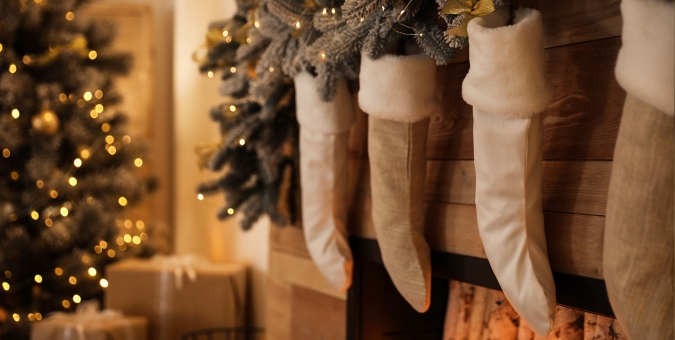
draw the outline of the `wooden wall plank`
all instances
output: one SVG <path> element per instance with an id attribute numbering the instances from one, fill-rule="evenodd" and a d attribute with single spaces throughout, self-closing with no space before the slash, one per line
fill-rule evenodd
<path id="1" fill-rule="evenodd" d="M 341 340 L 346 338 L 346 305 L 345 301 L 313 290 L 294 285 L 292 291 L 292 305 L 291 336 L 287 339 L 296 339 L 300 340 L 305 339 L 312 340 L 316 339 L 333 340 Z"/>
<path id="2" fill-rule="evenodd" d="M 297 256 L 281 251 L 270 250 L 269 275 L 286 282 L 322 293 L 336 298 L 342 300 L 346 300 L 346 294 L 339 292 L 329 284 L 320 272 L 312 260 L 304 257 Z"/>
<path id="3" fill-rule="evenodd" d="M 621 44 L 620 38 L 607 39 L 549 49 L 546 51 L 547 61 L 547 70 L 554 86 L 554 97 L 548 109 L 544 111 L 544 132 L 543 137 L 544 159 L 549 160 L 574 159 L 611 160 L 621 115 L 625 94 L 616 81 L 614 75 L 614 67 L 618 50 Z M 472 114 L 472 107 L 465 103 L 461 96 L 461 84 L 469 68 L 468 62 L 437 68 L 437 82 L 439 94 L 442 98 L 440 110 L 431 117 L 428 142 L 427 157 L 431 159 L 473 159 Z"/>
<path id="4" fill-rule="evenodd" d="M 619 6 L 621 0 L 576 0 L 572 1 L 539 1 L 539 7 L 544 25 L 546 47 L 559 46 L 594 40 L 620 36 L 621 34 L 622 20 Z"/>
<path id="5" fill-rule="evenodd" d="M 604 217 L 600 216 L 548 212 L 544 214 L 549 260 L 554 271 L 595 278 L 602 279 L 602 258 L 604 227 Z M 426 237 L 430 247 L 434 250 L 482 258 L 487 258 L 478 231 L 475 206 L 457 204 L 435 203 L 427 203 L 425 231 Z M 376 239 L 374 228 L 372 222 L 359 224 L 349 224 L 350 235 L 372 239 Z M 369 221 L 371 216 L 363 216 L 363 220 Z"/>

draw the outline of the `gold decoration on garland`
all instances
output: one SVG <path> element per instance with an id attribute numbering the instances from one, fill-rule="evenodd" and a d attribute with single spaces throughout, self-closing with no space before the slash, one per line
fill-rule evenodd
<path id="1" fill-rule="evenodd" d="M 195 146 L 194 150 L 197 156 L 197 162 L 199 169 L 205 169 L 208 163 L 212 156 L 215 152 L 223 143 L 222 137 L 219 142 L 211 143 L 200 143 Z"/>
<path id="2" fill-rule="evenodd" d="M 440 12 L 443 15 L 455 15 L 466 14 L 464 21 L 458 26 L 446 31 L 446 33 L 462 37 L 468 37 L 467 29 L 469 21 L 475 18 L 484 16 L 495 11 L 495 5 L 493 0 L 448 0 L 444 5 Z"/>
<path id="3" fill-rule="evenodd" d="M 53 111 L 48 109 L 44 109 L 39 113 L 32 118 L 31 123 L 34 130 L 38 133 L 42 135 L 48 136 L 53 134 L 58 131 L 59 127 L 59 120 L 57 115 Z"/>
<path id="4" fill-rule="evenodd" d="M 55 60 L 59 55 L 65 52 L 71 52 L 79 55 L 84 58 L 89 56 L 90 51 L 87 47 L 87 42 L 86 38 L 82 35 L 77 35 L 70 43 L 61 45 L 57 45 L 53 47 L 50 46 L 49 51 L 37 57 L 35 64 L 42 66 L 49 64 Z"/>

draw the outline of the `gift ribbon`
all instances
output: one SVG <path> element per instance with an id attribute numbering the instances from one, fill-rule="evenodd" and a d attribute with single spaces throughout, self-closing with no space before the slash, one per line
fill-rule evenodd
<path id="1" fill-rule="evenodd" d="M 62 339 L 70 339 L 87 340 L 86 329 L 100 329 L 104 330 L 108 329 L 112 326 L 123 326 L 126 334 L 125 339 L 134 339 L 133 330 L 130 323 L 121 312 L 114 310 L 106 309 L 99 312 L 99 305 L 97 301 L 85 301 L 79 305 L 74 313 L 56 312 L 52 313 L 41 323 L 40 327 L 33 330 L 33 338 L 42 339 L 53 339 L 57 331 L 62 330 Z"/>
<path id="2" fill-rule="evenodd" d="M 446 33 L 462 37 L 468 37 L 467 29 L 469 21 L 476 17 L 481 17 L 486 15 L 495 11 L 495 5 L 493 0 L 447 0 L 440 12 L 443 15 L 455 15 L 466 14 L 464 21 L 458 26 L 446 31 Z"/>

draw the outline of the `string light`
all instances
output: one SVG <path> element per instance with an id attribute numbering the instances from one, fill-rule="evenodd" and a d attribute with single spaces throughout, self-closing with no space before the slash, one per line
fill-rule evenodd
<path id="1" fill-rule="evenodd" d="M 326 59 L 326 54 L 325 52 L 321 52 L 320 55 L 320 57 L 322 61 Z"/>
<path id="2" fill-rule="evenodd" d="M 59 94 L 59 101 L 62 102 L 66 102 L 68 100 L 68 96 L 64 93 L 60 93 L 62 94 Z"/>
<path id="3" fill-rule="evenodd" d="M 361 17 L 360 20 L 361 23 L 364 22 L 365 18 L 363 17 Z"/>
<path id="4" fill-rule="evenodd" d="M 204 195 L 200 193 L 197 195 L 198 200 L 202 201 L 204 199 Z"/>
<path id="5" fill-rule="evenodd" d="M 20 115 L 20 114 L 19 110 L 15 108 L 15 109 L 12 110 L 11 114 L 14 119 L 18 119 Z"/>
<path id="6" fill-rule="evenodd" d="M 143 221 L 141 220 L 137 220 L 136 224 L 136 228 L 140 230 L 143 230 L 145 227 L 145 225 Z"/>
<path id="7" fill-rule="evenodd" d="M 4 273 L 6 278 L 8 278 L 8 279 L 12 277 L 12 275 L 10 271 L 8 270 L 7 269 Z"/>
<path id="8" fill-rule="evenodd" d="M 232 37 L 231 36 L 227 36 L 225 40 L 227 42 L 225 43 L 230 43 L 232 41 Z"/>
<path id="9" fill-rule="evenodd" d="M 260 26 L 259 22 L 258 21 L 254 21 L 254 26 L 255 28 L 259 28 Z"/>
<path id="10" fill-rule="evenodd" d="M 70 11 L 66 13 L 65 17 L 68 21 L 72 21 L 74 18 L 74 13 L 71 11 Z"/>
<path id="11" fill-rule="evenodd" d="M 336 8 L 331 8 L 331 12 L 332 14 L 336 14 Z"/>
<path id="12" fill-rule="evenodd" d="M 107 252 L 107 255 L 111 258 L 115 257 L 115 251 L 113 249 L 109 249 Z"/>
<path id="13" fill-rule="evenodd" d="M 235 107 L 237 106 L 231 105 L 230 104 L 229 109 L 231 112 L 235 112 L 237 108 Z"/>
<path id="14" fill-rule="evenodd" d="M 244 146 L 246 142 L 245 139 L 244 140 L 243 138 L 239 140 L 239 144 L 240 146 Z"/>
<path id="15" fill-rule="evenodd" d="M 139 245 L 141 242 L 141 240 L 139 236 L 133 236 L 132 241 L 134 244 Z"/>
<path id="16" fill-rule="evenodd" d="M 95 60 L 97 57 L 97 52 L 95 50 L 91 50 L 88 55 L 89 59 L 91 60 Z"/>
<path id="17" fill-rule="evenodd" d="M 94 111 L 96 110 L 91 110 L 90 112 L 90 116 L 92 119 L 96 119 L 98 116 L 98 112 Z"/>
<path id="18" fill-rule="evenodd" d="M 79 99 L 77 102 L 77 106 L 81 108 L 83 108 L 85 105 L 85 101 L 83 99 Z"/>
<path id="19" fill-rule="evenodd" d="M 136 158 L 134 161 L 135 166 L 137 167 L 141 167 L 143 164 L 143 160 L 140 158 Z"/>
<path id="20" fill-rule="evenodd" d="M 117 150 L 116 149 L 115 147 L 111 145 L 111 146 L 108 147 L 107 150 L 110 155 L 115 155 Z"/>
<path id="21" fill-rule="evenodd" d="M 29 313 L 28 316 L 29 321 L 35 321 L 35 317 L 33 313 Z"/>
<path id="22" fill-rule="evenodd" d="M 70 177 L 68 181 L 71 186 L 76 186 L 77 184 L 77 179 L 73 177 Z"/>
<path id="23" fill-rule="evenodd" d="M 54 199 L 56 199 L 58 196 L 58 192 L 55 190 L 51 190 L 49 193 L 50 197 Z"/>
<path id="24" fill-rule="evenodd" d="M 110 129 L 110 125 L 108 123 L 104 123 L 103 125 L 102 123 L 101 130 L 104 132 L 108 132 Z"/>
<path id="25" fill-rule="evenodd" d="M 130 229 L 132 228 L 133 224 L 131 220 L 127 219 L 126 219 L 123 224 L 125 228 Z"/>
<path id="26" fill-rule="evenodd" d="M 112 144 L 114 141 L 114 137 L 111 135 L 107 135 L 105 138 L 105 142 L 109 144 Z"/>
<path id="27" fill-rule="evenodd" d="M 44 183 L 42 180 L 37 180 L 39 181 L 36 181 L 36 186 L 41 189 L 42 187 L 43 189 Z"/>
<path id="28" fill-rule="evenodd" d="M 101 113 L 103 112 L 104 108 L 105 107 L 101 104 L 97 104 L 95 107 L 96 112 Z"/>
<path id="29" fill-rule="evenodd" d="M 10 64 L 9 68 L 9 72 L 12 74 L 14 74 L 17 70 L 17 68 L 15 64 Z"/>
<path id="30" fill-rule="evenodd" d="M 126 198 L 122 196 L 118 199 L 118 203 L 122 206 L 126 206 L 128 202 Z"/>
<path id="31" fill-rule="evenodd" d="M 93 197 L 89 196 L 87 199 L 87 203 L 90 205 L 93 205 L 95 203 L 95 199 Z"/>
<path id="32" fill-rule="evenodd" d="M 18 172 L 14 171 L 11 174 L 11 178 L 16 181 L 17 180 L 19 179 L 19 175 Z"/>
<path id="33" fill-rule="evenodd" d="M 48 219 L 45 219 L 45 224 L 47 227 L 51 227 L 53 226 L 53 222 L 50 218 L 46 218 Z"/>
<path id="34" fill-rule="evenodd" d="M 68 95 L 68 99 L 72 102 L 74 102 L 75 97 L 74 94 L 73 95 L 72 93 Z M 51 51 L 51 48 L 50 49 Z"/>
<path id="35" fill-rule="evenodd" d="M 102 248 L 98 245 L 95 245 L 94 247 L 94 251 L 98 254 L 100 254 L 102 252 Z"/>
<path id="36" fill-rule="evenodd" d="M 223 30 L 222 33 L 223 37 L 228 37 L 229 33 L 227 30 Z"/>
<path id="37" fill-rule="evenodd" d="M 3 290 L 8 291 L 10 288 L 10 284 L 6 282 L 3 282 L 2 284 Z"/>
<path id="38" fill-rule="evenodd" d="M 82 160 L 80 158 L 76 158 L 73 163 L 74 163 L 74 166 L 78 168 L 81 167 L 82 163 Z"/>
<path id="39" fill-rule="evenodd" d="M 13 318 L 15 322 L 19 322 L 20 320 L 20 315 L 16 313 L 14 313 L 13 316 Z"/>
<path id="40" fill-rule="evenodd" d="M 210 79 L 211 78 L 214 76 L 214 73 L 211 71 L 208 71 L 207 75 Z"/>
<path id="41" fill-rule="evenodd" d="M 77 283 L 77 279 L 73 276 L 70 276 L 68 280 L 71 285 L 75 285 Z"/>
<path id="42" fill-rule="evenodd" d="M 229 208 L 228 207 L 227 212 L 229 215 L 233 215 L 234 214 L 234 210 L 233 208 Z"/>
<path id="43" fill-rule="evenodd" d="M 105 278 L 101 278 L 99 282 L 101 287 L 106 288 L 107 288 L 109 284 L 107 280 Z"/>
<path id="44" fill-rule="evenodd" d="M 0 44 L 0 53 L 3 49 L 3 46 L 4 45 Z"/>
<path id="45" fill-rule="evenodd" d="M 86 101 L 90 101 L 92 99 L 93 95 L 91 92 L 88 91 L 84 93 L 83 98 Z"/>
<path id="46" fill-rule="evenodd" d="M 322 15 L 327 15 L 327 8 L 323 8 L 322 13 Z"/>
<path id="47" fill-rule="evenodd" d="M 39 216 L 39 213 L 36 211 L 32 211 L 31 214 L 31 218 L 34 220 L 38 220 Z"/>
<path id="48" fill-rule="evenodd" d="M 22 62 L 27 65 L 30 64 L 31 60 L 31 59 L 28 55 L 24 55 L 22 59 Z"/>
<path id="49" fill-rule="evenodd" d="M 107 243 L 105 240 L 101 240 L 99 244 L 100 245 L 102 249 L 106 249 L 108 244 Z"/>
<path id="50" fill-rule="evenodd" d="M 67 300 L 63 300 L 62 302 L 62 306 L 65 308 L 69 308 L 70 306 L 70 302 Z"/>
<path id="51" fill-rule="evenodd" d="M 301 23 L 298 21 L 296 21 L 295 25 L 296 29 L 300 29 L 301 27 Z"/>
<path id="52" fill-rule="evenodd" d="M 274 72 L 274 67 L 270 67 L 269 70 L 270 73 Z"/>
<path id="53" fill-rule="evenodd" d="M 235 68 L 234 66 L 230 68 L 230 72 L 232 73 L 236 73 L 237 70 L 236 67 Z"/>
<path id="54" fill-rule="evenodd" d="M 130 234 L 125 234 L 123 239 L 125 239 L 123 240 L 127 243 L 130 243 L 132 240 L 132 238 Z"/>
<path id="55" fill-rule="evenodd" d="M 148 237 L 147 233 L 143 232 L 141 232 L 140 235 L 141 240 L 145 241 L 145 239 L 146 241 Z"/>
<path id="56" fill-rule="evenodd" d="M 74 303 L 79 304 L 81 302 L 81 298 L 78 294 L 74 294 L 72 299 Z"/>
<path id="57" fill-rule="evenodd" d="M 126 135 L 122 138 L 123 143 L 128 144 L 132 141 L 131 140 L 130 136 Z"/>
<path id="58" fill-rule="evenodd" d="M 35 319 L 38 321 L 42 320 L 42 316 L 41 313 L 37 312 L 35 314 Z"/>
<path id="59" fill-rule="evenodd" d="M 103 96 L 103 92 L 102 90 L 99 90 L 95 91 L 95 96 L 97 99 L 101 99 Z"/>
<path id="60" fill-rule="evenodd" d="M 116 243 L 120 246 L 122 246 L 124 243 L 124 239 L 122 237 L 118 237 L 116 240 Z"/>
<path id="61" fill-rule="evenodd" d="M 41 283 L 42 281 L 42 276 L 38 274 L 34 276 L 34 279 L 36 283 Z"/>
<path id="62" fill-rule="evenodd" d="M 91 260 L 91 258 L 87 255 L 83 255 L 81 259 L 84 264 L 88 264 Z"/>
<path id="63" fill-rule="evenodd" d="M 57 276 L 61 276 L 63 273 L 63 269 L 59 267 L 56 267 L 54 271 Z"/>
<path id="64" fill-rule="evenodd" d="M 88 270 L 88 274 L 93 277 L 94 276 L 96 276 L 97 272 L 95 268 L 94 267 L 90 267 Z"/>
<path id="65" fill-rule="evenodd" d="M 67 217 L 69 212 L 67 208 L 65 207 L 61 207 L 60 209 L 60 213 L 63 217 Z"/>
<path id="66" fill-rule="evenodd" d="M 251 43 L 252 41 L 251 37 L 247 37 L 246 39 L 246 43 Z"/>
<path id="67" fill-rule="evenodd" d="M 8 158 L 10 157 L 11 153 L 9 149 L 5 148 L 2 153 L 3 155 L 3 157 Z"/>

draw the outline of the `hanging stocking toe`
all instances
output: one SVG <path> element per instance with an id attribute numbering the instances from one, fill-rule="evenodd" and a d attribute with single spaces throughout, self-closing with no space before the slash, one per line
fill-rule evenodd
<path id="1" fill-rule="evenodd" d="M 474 153 L 476 173 L 476 205 L 479 231 L 489 261 L 504 293 L 514 308 L 539 335 L 547 335 L 553 326 L 556 307 L 554 282 L 548 259 L 541 203 L 542 135 L 542 114 L 552 96 L 552 86 L 545 74 L 544 39 L 540 13 L 531 9 L 519 9 L 512 26 L 505 26 L 509 13 L 498 12 L 471 21 L 468 26 L 471 67 L 463 83 L 463 99 L 474 107 Z"/>
<path id="2" fill-rule="evenodd" d="M 300 127 L 300 169 L 302 196 L 302 216 L 304 235 L 311 257 L 325 278 L 337 289 L 343 293 L 351 286 L 353 259 L 349 246 L 346 227 L 347 211 L 347 162 L 349 129 L 355 118 L 354 113 L 353 98 L 344 79 L 338 83 L 335 98 L 330 102 L 321 101 L 315 83 L 315 79 L 306 71 L 294 77 L 296 92 L 297 117 Z"/>

